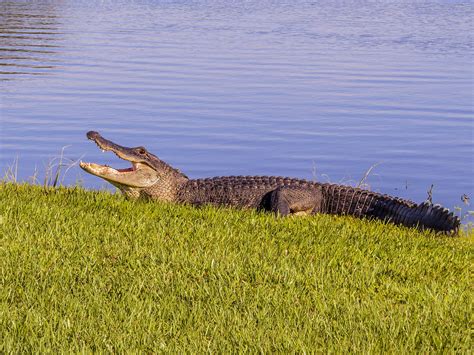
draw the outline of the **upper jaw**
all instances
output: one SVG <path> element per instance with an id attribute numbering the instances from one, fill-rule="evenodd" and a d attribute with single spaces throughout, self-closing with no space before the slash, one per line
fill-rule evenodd
<path id="1" fill-rule="evenodd" d="M 87 134 L 87 138 L 95 142 L 99 148 L 103 151 L 111 151 L 115 153 L 119 158 L 132 162 L 139 162 L 141 159 L 134 153 L 132 148 L 124 147 L 117 144 L 104 138 L 97 132 L 93 131 L 89 131 Z"/>

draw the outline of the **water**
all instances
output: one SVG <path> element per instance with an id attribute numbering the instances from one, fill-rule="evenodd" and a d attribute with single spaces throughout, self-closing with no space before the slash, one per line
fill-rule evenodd
<path id="1" fill-rule="evenodd" d="M 37 172 L 41 179 L 50 159 L 59 155 L 63 146 L 66 159 L 100 162 L 117 167 L 129 166 L 111 154 L 103 154 L 84 137 L 87 130 L 97 130 L 107 138 L 126 146 L 142 145 L 192 177 L 223 175 L 285 175 L 325 181 L 357 184 L 371 165 L 377 164 L 366 181 L 374 190 L 419 201 L 426 199 L 428 190 L 433 183 L 433 200 L 450 208 L 462 205 L 461 194 L 474 198 L 473 106 L 474 86 L 472 22 L 474 6 L 471 1 L 258 1 L 73 1 L 0 1 L 0 85 L 1 91 L 0 170 L 4 170 L 18 158 L 18 179 L 27 179 Z M 104 182 L 73 166 L 66 175 L 65 184 L 80 182 L 91 188 L 104 187 Z"/>

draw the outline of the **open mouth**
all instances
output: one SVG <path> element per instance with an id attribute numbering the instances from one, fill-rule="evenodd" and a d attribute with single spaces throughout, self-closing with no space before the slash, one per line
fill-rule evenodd
<path id="1" fill-rule="evenodd" d="M 102 152 L 111 151 L 118 157 L 123 160 L 130 162 L 132 166 L 128 168 L 115 169 L 106 164 L 107 165 L 102 165 L 94 163 L 80 162 L 80 167 L 89 172 L 94 173 L 90 169 L 97 171 L 101 171 L 103 173 L 107 171 L 110 172 L 124 173 L 133 172 L 137 170 L 137 163 L 134 162 L 127 159 L 125 154 L 119 150 L 117 150 L 118 146 L 108 141 L 103 138 L 96 132 L 88 132 L 87 136 L 89 140 L 93 140 Z"/>
<path id="2" fill-rule="evenodd" d="M 87 135 L 88 139 L 94 141 L 103 152 L 107 151 L 111 151 L 121 159 L 127 161 L 131 164 L 131 167 L 118 169 L 110 167 L 111 166 L 87 162 L 80 162 L 80 167 L 87 172 L 104 179 L 115 185 L 124 185 L 132 187 L 146 187 L 156 182 L 157 178 L 156 172 L 139 158 L 134 153 L 133 149 L 120 146 L 100 136 L 100 134 L 96 132 L 88 132 Z"/>

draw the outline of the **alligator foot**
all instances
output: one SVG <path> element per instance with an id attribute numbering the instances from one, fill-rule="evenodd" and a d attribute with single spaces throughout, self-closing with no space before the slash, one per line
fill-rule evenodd
<path id="1" fill-rule="evenodd" d="M 311 188 L 312 189 L 304 188 L 298 188 L 282 186 L 267 193 L 262 199 L 260 209 L 273 212 L 281 216 L 314 214 L 316 212 L 320 211 L 323 199 L 321 189 Z"/>

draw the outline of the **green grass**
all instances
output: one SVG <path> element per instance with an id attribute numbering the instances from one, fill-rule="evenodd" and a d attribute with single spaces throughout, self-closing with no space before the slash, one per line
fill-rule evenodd
<path id="1" fill-rule="evenodd" d="M 280 218 L 255 212 L 126 201 L 121 196 L 75 188 L 48 189 L 24 184 L 0 184 L 1 352 L 154 351 L 177 352 L 278 351 L 391 352 L 434 351 L 467 353 L 473 350 L 471 337 L 473 294 L 472 284 L 473 236 L 451 238 L 375 222 L 323 215 L 310 217 Z"/>

